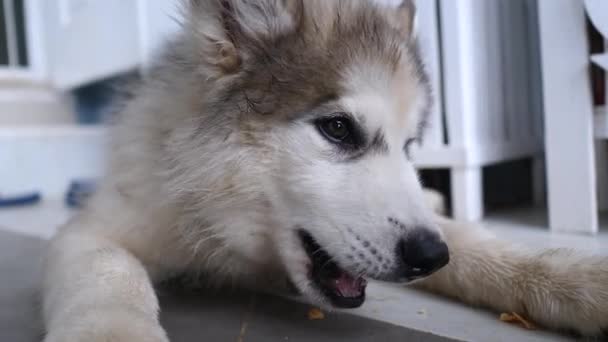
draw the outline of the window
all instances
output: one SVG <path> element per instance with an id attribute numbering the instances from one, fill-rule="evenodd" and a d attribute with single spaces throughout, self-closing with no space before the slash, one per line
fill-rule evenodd
<path id="1" fill-rule="evenodd" d="M 25 7 L 24 0 L 2 0 L 0 8 L 0 68 L 27 68 L 29 64 L 28 52 L 26 38 Z"/>

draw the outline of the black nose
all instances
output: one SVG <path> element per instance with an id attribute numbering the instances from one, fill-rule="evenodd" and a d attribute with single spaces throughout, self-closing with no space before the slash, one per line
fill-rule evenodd
<path id="1" fill-rule="evenodd" d="M 438 234 L 427 229 L 418 229 L 408 234 L 407 238 L 401 240 L 397 247 L 398 256 L 403 264 L 401 275 L 407 279 L 413 279 L 429 275 L 444 266 L 449 262 L 449 251 L 447 246 L 441 239 Z"/>

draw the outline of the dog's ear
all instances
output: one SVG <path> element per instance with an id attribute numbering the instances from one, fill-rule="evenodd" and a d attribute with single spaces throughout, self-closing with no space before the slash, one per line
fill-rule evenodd
<path id="1" fill-rule="evenodd" d="M 188 0 L 186 12 L 187 24 L 193 31 L 196 37 L 202 42 L 206 61 L 218 67 L 225 73 L 231 73 L 237 70 L 243 61 L 258 49 L 267 47 L 278 38 L 294 31 L 299 24 L 302 13 L 302 0 Z"/>
<path id="2" fill-rule="evenodd" d="M 390 16 L 390 21 L 392 25 L 396 28 L 405 36 L 409 38 L 413 37 L 415 27 L 416 9 L 415 5 L 414 0 L 402 0 L 399 4 L 394 10 L 392 16 Z"/>

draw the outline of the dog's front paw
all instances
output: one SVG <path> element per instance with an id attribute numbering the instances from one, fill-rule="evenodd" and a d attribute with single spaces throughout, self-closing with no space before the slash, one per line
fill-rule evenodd
<path id="1" fill-rule="evenodd" d="M 91 314 L 57 324 L 49 331 L 43 342 L 150 342 L 169 342 L 165 332 L 159 324 L 142 318 L 132 314 L 110 313 L 97 312 L 93 315 Z"/>
<path id="2" fill-rule="evenodd" d="M 524 308 L 533 319 L 542 324 L 555 329 L 573 331 L 585 336 L 599 336 L 608 332 L 608 257 L 582 257 L 576 262 L 564 262 L 560 264 L 560 260 L 566 260 L 559 252 L 552 256 L 551 264 L 553 269 L 560 270 L 554 274 L 536 274 L 536 278 L 529 280 L 535 286 L 528 286 L 532 291 L 524 295 Z M 570 258 L 575 257 L 569 254 Z"/>

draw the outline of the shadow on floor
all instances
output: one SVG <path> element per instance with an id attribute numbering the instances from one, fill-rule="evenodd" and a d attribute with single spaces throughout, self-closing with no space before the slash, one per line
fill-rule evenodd
<path id="1" fill-rule="evenodd" d="M 241 291 L 222 291 L 215 293 L 200 293 L 195 296 L 188 294 L 160 294 L 162 311 L 161 318 L 162 323 L 173 341 L 198 341 L 202 338 L 217 341 L 313 341 L 317 342 L 344 341 L 454 341 L 445 338 L 386 323 L 338 312 L 326 312 L 323 320 L 309 320 L 307 314 L 310 306 L 278 297 Z"/>

